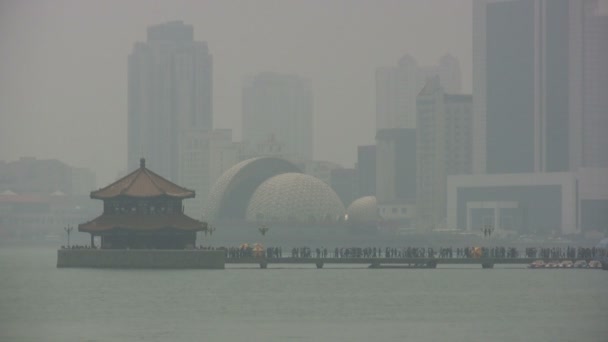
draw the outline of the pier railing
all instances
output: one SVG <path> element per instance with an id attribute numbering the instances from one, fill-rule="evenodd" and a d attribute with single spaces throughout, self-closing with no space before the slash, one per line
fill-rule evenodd
<path id="1" fill-rule="evenodd" d="M 438 264 L 461 265 L 480 265 L 484 268 L 493 268 L 495 264 L 529 264 L 540 259 L 536 258 L 486 258 L 482 257 L 478 258 L 406 258 L 392 257 L 388 258 L 378 257 L 356 257 L 352 258 L 346 257 L 311 257 L 307 258 L 291 257 L 271 258 L 250 256 L 250 257 L 226 258 L 225 264 L 258 264 L 262 268 L 267 268 L 268 264 L 309 264 L 316 265 L 317 268 L 322 268 L 327 264 L 360 264 L 367 265 L 371 268 L 385 268 L 399 266 L 406 268 L 436 268 Z M 547 262 L 560 262 L 568 260 L 575 261 L 568 258 L 552 259 L 544 260 Z"/>

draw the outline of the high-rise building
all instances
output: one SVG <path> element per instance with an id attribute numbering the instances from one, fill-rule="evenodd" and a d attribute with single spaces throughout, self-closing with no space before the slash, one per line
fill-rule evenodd
<path id="1" fill-rule="evenodd" d="M 411 228 L 415 215 L 416 193 L 416 129 L 409 128 L 378 129 L 376 136 L 376 197 L 380 217 L 386 221 L 399 221 L 399 226 L 403 228 Z"/>
<path id="2" fill-rule="evenodd" d="M 357 193 L 357 174 L 356 169 L 352 168 L 339 168 L 331 170 L 330 179 L 330 185 L 332 188 L 340 198 L 345 207 L 349 206 L 358 196 Z"/>
<path id="3" fill-rule="evenodd" d="M 586 25 L 588 16 L 583 9 L 596 1 L 578 0 L 475 0 L 473 4 L 473 82 L 475 127 L 474 132 L 474 173 L 517 173 L 570 171 L 581 165 L 581 151 L 585 148 L 581 142 L 581 120 L 584 121 L 583 108 L 595 100 L 583 99 L 583 84 L 587 83 L 591 88 L 600 89 L 583 79 L 583 68 L 599 73 L 590 77 L 600 80 L 599 66 L 591 61 L 601 56 L 600 52 L 589 52 L 595 48 L 587 47 L 583 35 L 592 36 L 591 31 L 602 30 L 593 24 Z M 592 44 L 600 45 L 601 38 L 595 37 Z M 584 62 L 583 51 L 588 54 L 589 62 Z M 583 62 L 591 65 L 583 67 Z"/>
<path id="4" fill-rule="evenodd" d="M 459 93 L 461 86 L 461 74 L 459 61 L 453 56 L 447 54 L 440 59 L 439 65 L 433 66 L 419 66 L 413 56 L 405 55 L 400 59 L 397 66 L 383 67 L 376 68 L 376 130 L 398 128 L 416 128 L 416 97 L 429 77 L 439 76 L 447 91 L 451 93 Z"/>
<path id="5" fill-rule="evenodd" d="M 417 187 L 416 198 L 416 227 L 420 229 L 432 229 L 445 228 L 447 175 L 469 174 L 472 170 L 472 96 L 446 94 L 440 84 L 439 78 L 430 79 L 417 97 L 418 123 L 416 135 L 416 183 Z"/>
<path id="6" fill-rule="evenodd" d="M 582 56 L 583 64 L 582 71 L 583 75 L 582 80 L 582 119 L 580 135 L 580 145 L 581 158 L 580 163 L 584 167 L 608 167 L 608 133 L 608 15 L 598 15 L 597 1 L 587 1 L 583 10 L 583 23 Z"/>
<path id="7" fill-rule="evenodd" d="M 358 197 L 369 196 L 376 196 L 376 145 L 365 145 L 363 146 L 358 146 L 357 161 L 356 167 L 358 186 Z"/>
<path id="8" fill-rule="evenodd" d="M 240 143 L 239 154 L 239 160 L 242 161 L 253 158 L 258 157 L 274 157 L 283 159 L 287 159 L 289 157 L 286 153 L 285 144 L 277 141 L 273 135 L 270 135 L 266 140 L 260 141 L 255 144 L 246 144 L 242 142 Z"/>
<path id="9" fill-rule="evenodd" d="M 178 151 L 179 137 L 183 130 L 192 128 L 211 130 L 213 126 L 212 97 L 212 57 L 209 52 L 206 42 L 193 41 L 193 27 L 180 21 L 175 21 L 152 26 L 147 29 L 147 42 L 136 42 L 128 60 L 128 169 L 137 168 L 140 158 L 145 158 L 157 173 L 173 181 L 178 181 L 179 155 Z"/>
<path id="10" fill-rule="evenodd" d="M 203 207 L 208 196 L 211 187 L 218 178 L 228 169 L 237 163 L 239 154 L 238 144 L 232 142 L 232 131 L 228 129 L 218 129 L 211 131 L 204 129 L 191 129 L 182 130 L 179 141 L 179 153 L 178 178 L 183 186 L 189 189 L 195 190 L 196 196 L 191 200 L 184 202 L 185 213 L 196 218 L 201 216 Z"/>
<path id="11" fill-rule="evenodd" d="M 329 185 L 331 185 L 331 177 L 332 171 L 338 169 L 342 169 L 342 166 L 336 163 L 328 161 L 314 161 L 310 160 L 312 161 L 295 162 L 295 164 L 303 173 L 314 177 L 320 180 Z"/>
<path id="12" fill-rule="evenodd" d="M 597 14 L 598 0 L 474 0 L 473 12 L 474 171 L 475 175 L 448 176 L 448 206 L 447 219 L 449 227 L 477 231 L 481 228 L 516 231 L 525 234 L 574 234 L 601 231 L 606 224 L 608 201 L 608 171 L 608 155 L 604 151 L 607 144 L 608 116 L 608 39 L 608 17 Z"/>
<path id="13" fill-rule="evenodd" d="M 246 82 L 243 88 L 242 108 L 243 142 L 252 149 L 260 144 L 271 139 L 282 146 L 284 157 L 294 161 L 308 161 L 313 159 L 313 97 L 310 81 L 295 75 L 288 75 L 269 72 L 262 72 Z"/>

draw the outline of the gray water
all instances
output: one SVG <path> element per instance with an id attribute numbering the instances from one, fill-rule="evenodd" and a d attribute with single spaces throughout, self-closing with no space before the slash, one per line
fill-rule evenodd
<path id="1" fill-rule="evenodd" d="M 320 270 L 310 266 L 270 266 L 266 270 L 228 265 L 226 270 L 129 270 L 55 269 L 56 251 L 52 249 L 0 248 L 0 341 L 358 341 L 608 341 L 608 272 L 596 270 L 529 270 L 521 267 L 485 269 L 477 267 L 441 267 L 437 269 L 367 269 L 362 266 L 345 268 L 327 266 Z"/>

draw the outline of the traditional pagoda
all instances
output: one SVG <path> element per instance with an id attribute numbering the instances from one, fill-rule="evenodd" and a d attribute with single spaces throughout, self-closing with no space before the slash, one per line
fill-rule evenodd
<path id="1" fill-rule="evenodd" d="M 103 214 L 91 221 L 78 225 L 78 231 L 91 233 L 91 247 L 94 247 L 94 236 L 101 236 L 101 249 L 183 249 L 195 247 L 197 231 L 207 231 L 207 224 L 189 217 L 183 213 L 182 200 L 195 197 L 195 192 L 177 185 L 151 171 L 145 167 L 145 159 L 141 158 L 140 163 L 140 168 L 119 180 L 101 189 L 91 192 L 90 198 L 104 200 Z"/>

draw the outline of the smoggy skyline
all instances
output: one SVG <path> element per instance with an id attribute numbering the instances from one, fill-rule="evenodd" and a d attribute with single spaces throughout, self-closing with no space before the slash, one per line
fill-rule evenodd
<path id="1" fill-rule="evenodd" d="M 146 40 L 146 27 L 167 21 L 180 20 L 194 27 L 195 40 L 207 42 L 214 61 L 213 80 L 214 128 L 233 128 L 236 141 L 241 139 L 241 91 L 244 77 L 265 71 L 296 74 L 311 79 L 314 96 L 314 159 L 334 161 L 351 168 L 356 160 L 357 145 L 374 144 L 375 128 L 375 90 L 374 73 L 376 67 L 395 65 L 402 54 L 410 54 L 422 65 L 435 65 L 443 54 L 449 53 L 460 60 L 464 93 L 471 92 L 471 1 L 313 1 L 235 1 L 119 2 L 39 1 L 35 2 L 1 1 L 0 7 L 0 160 L 15 160 L 22 156 L 59 159 L 75 166 L 92 168 L 97 174 L 98 186 L 110 181 L 126 166 L 127 116 L 127 58 L 135 42 Z"/>

